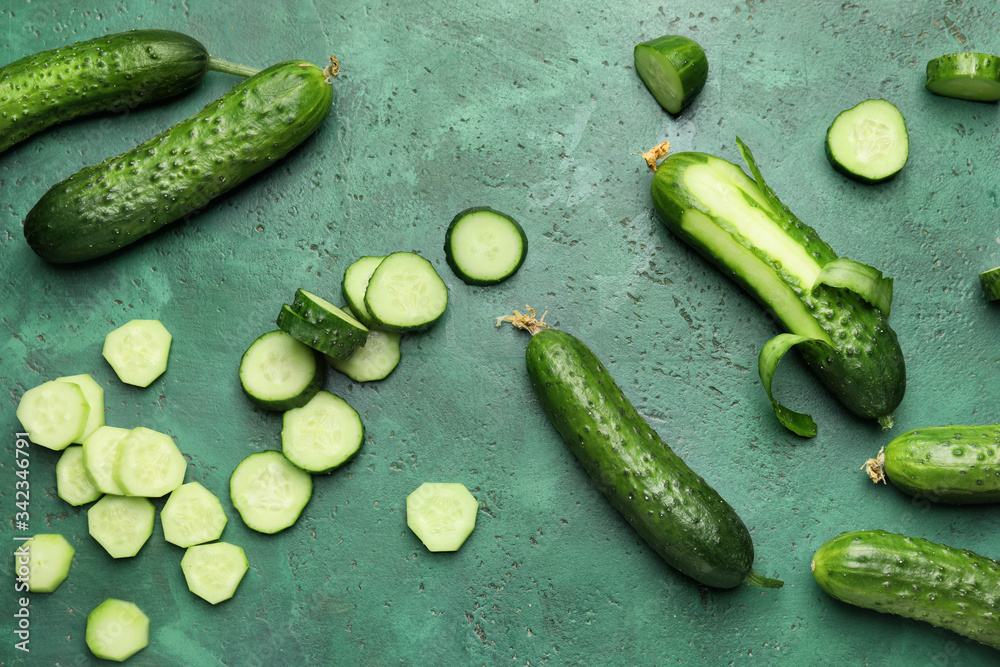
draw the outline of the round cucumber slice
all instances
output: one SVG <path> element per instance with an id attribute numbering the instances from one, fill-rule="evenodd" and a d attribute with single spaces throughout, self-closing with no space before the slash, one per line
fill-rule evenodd
<path id="1" fill-rule="evenodd" d="M 155 508 L 148 498 L 106 495 L 89 508 L 87 513 L 89 533 L 113 558 L 134 557 L 152 534 L 155 515 Z"/>
<path id="2" fill-rule="evenodd" d="M 510 216 L 487 207 L 474 207 L 462 211 L 453 218 L 446 232 L 444 248 L 447 262 L 457 276 L 466 284 L 478 286 L 493 285 L 502 282 L 516 273 L 526 259 L 528 242 L 524 231 L 520 224 Z"/>
<path id="3" fill-rule="evenodd" d="M 88 474 L 95 485 L 103 494 L 124 495 L 123 491 L 114 480 L 113 473 L 120 442 L 131 433 L 130 429 L 108 426 L 100 427 L 84 440 L 82 447 L 83 453 L 83 462 Z"/>
<path id="4" fill-rule="evenodd" d="M 384 258 L 384 256 L 362 256 L 351 264 L 345 271 L 341 286 L 342 295 L 347 305 L 356 319 L 357 319 L 370 329 L 375 326 L 364 304 L 364 298 L 371 275 Z"/>
<path id="5" fill-rule="evenodd" d="M 107 334 L 102 354 L 122 382 L 140 387 L 146 387 L 166 371 L 172 336 L 159 320 L 140 320 L 136 319 L 129 322 Z"/>
<path id="6" fill-rule="evenodd" d="M 66 502 L 74 506 L 80 506 L 97 500 L 102 494 L 89 475 L 84 464 L 82 446 L 76 445 L 65 449 L 56 465 L 57 495 Z"/>
<path id="7" fill-rule="evenodd" d="M 437 552 L 458 550 L 474 529 L 478 510 L 478 502 L 462 483 L 437 483 L 425 482 L 406 498 L 406 513 L 407 525 L 421 541 L 429 551 Z"/>
<path id="8" fill-rule="evenodd" d="M 870 99 L 838 114 L 829 127 L 826 137 L 825 149 L 828 160 L 836 170 L 855 180 L 866 183 L 879 183 L 895 176 L 904 166 L 908 157 L 908 135 L 904 117 L 893 104 L 883 99 Z"/>
<path id="9" fill-rule="evenodd" d="M 983 53 L 953 53 L 929 60 L 926 69 L 926 88 L 933 93 L 942 96 L 972 101 L 991 102 L 1000 101 L 1000 57 Z"/>
<path id="10" fill-rule="evenodd" d="M 183 482 L 187 467 L 186 460 L 170 436 L 144 427 L 137 427 L 119 443 L 118 452 L 114 467 L 113 477 L 115 482 L 126 495 L 156 498 L 164 496 L 180 486 Z"/>
<path id="11" fill-rule="evenodd" d="M 53 381 L 49 381 L 25 391 L 15 414 L 28 434 L 30 440 L 36 444 L 59 452 L 81 438 L 87 424 L 90 407 L 81 388 L 74 383 Z"/>
<path id="12" fill-rule="evenodd" d="M 239 463 L 230 478 L 230 489 L 231 501 L 248 527 L 259 532 L 269 534 L 280 532 L 294 524 L 310 499 L 312 490 L 312 476 L 289 461 L 280 451 L 266 451 L 252 454 Z"/>
<path id="13" fill-rule="evenodd" d="M 358 412 L 341 398 L 325 391 L 320 391 L 305 406 L 285 412 L 283 417 L 282 452 L 289 461 L 310 473 L 326 473 L 343 464 L 357 453 L 363 441 L 364 428 Z"/>
<path id="14" fill-rule="evenodd" d="M 284 331 L 276 330 L 262 335 L 253 342 L 242 357 L 239 370 L 239 376 L 243 390 L 254 403 L 267 410 L 281 411 L 302 406 L 311 399 L 321 387 L 326 375 L 325 365 L 318 358 L 318 352 Z"/>
<path id="15" fill-rule="evenodd" d="M 412 252 L 395 252 L 385 257 L 372 274 L 365 293 L 365 305 L 377 328 L 382 330 L 402 332 L 426 330 L 436 322 L 446 310 L 448 299 L 447 287 L 431 263 L 426 259 Z"/>
<path id="16" fill-rule="evenodd" d="M 56 382 L 67 382 L 75 384 L 80 387 L 90 408 L 87 423 L 81 437 L 74 442 L 81 445 L 83 440 L 105 423 L 104 389 L 88 374 L 79 374 L 71 376 L 56 378 Z"/>
<path id="17" fill-rule="evenodd" d="M 102 659 L 123 662 L 148 645 L 149 633 L 149 619 L 134 603 L 112 598 L 108 598 L 88 614 L 85 638 L 88 647 L 95 656 Z"/>
<path id="18" fill-rule="evenodd" d="M 638 44 L 634 49 L 634 64 L 637 72 L 643 82 L 660 106 L 672 114 L 679 114 L 703 88 L 707 80 L 708 70 L 708 61 L 702 46 L 688 37 L 676 35 L 667 35 Z"/>
<path id="19" fill-rule="evenodd" d="M 53 593 L 67 577 L 70 571 L 75 550 L 61 534 L 36 534 L 15 550 L 15 574 L 18 580 L 25 582 L 30 592 L 37 593 Z"/>
<path id="20" fill-rule="evenodd" d="M 203 544 L 189 547 L 181 561 L 181 568 L 190 591 L 214 605 L 231 598 L 234 594 L 248 568 L 248 562 L 243 549 L 239 546 L 223 542 L 217 542 L 210 544 Z"/>
<path id="21" fill-rule="evenodd" d="M 219 499 L 198 482 L 194 481 L 182 485 L 172 492 L 161 510 L 160 518 L 165 540 L 178 546 L 185 548 L 219 539 L 227 523 L 225 512 Z"/>
<path id="22" fill-rule="evenodd" d="M 402 334 L 395 332 L 384 332 L 372 329 L 369 333 L 363 346 L 359 346 L 348 359 L 335 359 L 331 357 L 326 357 L 327 363 L 336 370 L 357 382 L 365 382 L 385 379 L 397 366 L 401 358 L 400 342 Z"/>

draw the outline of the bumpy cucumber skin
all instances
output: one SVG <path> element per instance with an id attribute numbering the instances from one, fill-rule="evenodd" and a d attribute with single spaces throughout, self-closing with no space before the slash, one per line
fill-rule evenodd
<path id="1" fill-rule="evenodd" d="M 997 102 L 1000 98 L 1000 94 L 983 97 L 950 94 L 942 90 L 939 86 L 943 81 L 959 79 L 980 79 L 989 81 L 997 84 L 997 90 L 1000 90 L 1000 57 L 984 53 L 959 52 L 945 55 L 929 60 L 926 67 L 926 77 L 925 88 L 935 94 L 964 100 L 986 102 Z"/>
<path id="2" fill-rule="evenodd" d="M 708 61 L 702 46 L 694 40 L 680 35 L 666 35 L 638 44 L 634 49 L 634 63 L 642 79 L 641 71 L 638 65 L 640 48 L 652 48 L 664 55 L 676 71 L 684 86 L 684 95 L 677 109 L 668 109 L 655 93 L 654 96 L 664 109 L 675 115 L 679 113 L 690 104 L 706 83 L 708 74 Z M 643 79 L 644 83 L 651 92 L 650 84 Z"/>
<path id="3" fill-rule="evenodd" d="M 880 530 L 845 532 L 823 544 L 814 555 L 812 566 L 814 578 L 824 591 L 839 600 L 856 606 L 924 621 L 1000 649 L 1000 564 L 970 551 L 950 547 L 919 538 L 913 538 Z"/>
<path id="4" fill-rule="evenodd" d="M 754 549 L 748 530 L 733 508 L 680 458 L 641 417 L 598 358 L 582 341 L 565 332 L 547 328 L 533 336 L 526 350 L 526 361 L 531 383 L 550 420 L 601 491 L 655 551 L 669 564 L 705 585 L 720 588 L 733 588 L 746 579 L 753 563 Z"/>
<path id="5" fill-rule="evenodd" d="M 58 263 L 78 262 L 104 256 L 198 210 L 223 193 L 259 173 L 304 141 L 327 117 L 332 106 L 332 87 L 319 66 L 302 61 L 287 61 L 272 66 L 244 80 L 196 114 L 133 149 L 86 168 L 49 189 L 25 218 L 24 233 L 31 248 L 47 261 Z"/>
<path id="6" fill-rule="evenodd" d="M 1000 502 L 1000 424 L 987 425 L 951 425 L 915 429 L 902 434 L 888 443 L 884 451 L 884 464 L 885 474 L 895 487 L 912 496 L 948 504 L 963 504 L 987 502 Z"/>
<path id="7" fill-rule="evenodd" d="M 157 101 L 182 93 L 201 81 L 208 69 L 209 54 L 200 42 L 184 34 L 166 30 L 136 30 L 89 40 L 27 56 L 0 69 L 0 152 L 53 125 L 93 113 L 122 110 Z"/>
<path id="8" fill-rule="evenodd" d="M 979 273 L 979 278 L 982 289 L 987 300 L 992 301 L 1000 300 L 1000 266 L 993 269 Z"/>
<path id="9" fill-rule="evenodd" d="M 906 383 L 905 360 L 896 335 L 881 311 L 850 290 L 821 284 L 811 291 L 765 254 L 754 249 L 755 253 L 773 268 L 774 272 L 792 288 L 830 338 L 837 353 L 833 355 L 818 343 L 803 343 L 797 347 L 802 357 L 828 390 L 849 410 L 860 417 L 877 419 L 892 414 L 903 398 Z M 671 155 L 660 164 L 652 180 L 651 192 L 654 205 L 662 221 L 667 227 L 740 285 L 766 308 L 766 298 L 752 290 L 738 272 L 718 261 L 697 238 L 685 232 L 681 225 L 681 215 L 689 208 L 695 208 L 719 222 L 699 200 L 688 192 L 683 183 L 683 172 L 687 167 L 722 158 L 695 152 L 682 152 Z M 792 222 L 781 222 L 790 240 L 800 245 L 823 266 L 838 256 L 818 235 L 814 229 L 803 223 L 786 210 Z M 781 323 L 786 330 L 797 334 L 787 322 Z M 744 238 L 738 240 L 748 248 L 754 248 Z"/>

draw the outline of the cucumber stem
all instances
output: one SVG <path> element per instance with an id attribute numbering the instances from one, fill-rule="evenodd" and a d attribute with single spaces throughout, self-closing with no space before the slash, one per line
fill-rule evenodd
<path id="1" fill-rule="evenodd" d="M 209 56 L 208 61 L 208 69 L 244 77 L 244 78 L 252 76 L 260 72 L 260 69 L 220 59 L 213 56 Z"/>
<path id="2" fill-rule="evenodd" d="M 878 421 L 883 430 L 887 430 L 891 429 L 894 425 L 894 413 L 890 413 L 879 417 Z"/>
<path id="3" fill-rule="evenodd" d="M 668 156 L 670 145 L 669 141 L 664 141 L 651 148 L 649 151 L 641 154 L 651 171 L 655 172 L 658 165 L 658 161 Z"/>
<path id="4" fill-rule="evenodd" d="M 496 318 L 496 326 L 499 327 L 504 321 L 509 322 L 517 328 L 528 331 L 532 336 L 544 329 L 549 328 L 549 324 L 543 320 L 548 311 L 546 309 L 541 316 L 536 318 L 536 312 L 531 306 L 525 306 L 531 314 L 523 314 L 515 310 L 513 316 L 502 316 Z"/>
<path id="5" fill-rule="evenodd" d="M 744 582 L 751 585 L 764 588 L 769 588 L 773 589 L 782 587 L 784 583 L 782 580 L 770 578 L 763 576 L 751 569 L 750 571 L 744 579 Z"/>
<path id="6" fill-rule="evenodd" d="M 879 482 L 885 483 L 885 474 L 884 461 L 885 463 L 884 447 L 882 447 L 875 458 L 868 459 L 860 468 L 865 470 L 875 485 Z"/>
<path id="7" fill-rule="evenodd" d="M 333 55 L 331 53 L 330 58 L 331 63 L 322 70 L 327 83 L 331 83 L 333 79 L 338 76 L 340 67 L 338 59 Z"/>

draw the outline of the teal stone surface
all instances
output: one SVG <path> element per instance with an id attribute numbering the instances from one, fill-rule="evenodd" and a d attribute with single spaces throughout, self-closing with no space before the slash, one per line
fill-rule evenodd
<path id="1" fill-rule="evenodd" d="M 30 654 L 17 649 L 13 557 L 1 559 L 0 665 L 98 665 L 83 640 L 87 613 L 109 596 L 136 602 L 150 618 L 150 644 L 129 665 L 980 665 L 998 662 L 1000 653 L 940 628 L 847 606 L 821 592 L 809 569 L 819 544 L 845 530 L 884 529 L 1000 557 L 1000 515 L 994 506 L 939 507 L 871 482 L 859 467 L 893 436 L 918 426 L 1000 423 L 1000 308 L 984 299 L 977 274 L 1000 265 L 1000 106 L 934 96 L 923 87 L 927 60 L 956 51 L 1000 52 L 1000 14 L 992 0 L 809 2 L 758 1 L 622 3 L 495 0 L 230 3 L 212 1 L 16 1 L 0 7 L 1 62 L 105 34 L 158 26 L 191 34 L 219 58 L 260 68 L 290 58 L 341 62 L 331 115 L 313 136 L 276 165 L 185 221 L 97 262 L 56 267 L 36 257 L 23 241 L 22 220 L 53 183 L 155 135 L 227 91 L 238 78 L 212 71 L 190 93 L 152 107 L 82 119 L 44 131 L 0 155 L 0 378 L 4 423 L 0 443 L 0 544 L 12 554 L 20 535 L 62 533 L 77 551 L 70 575 L 55 593 L 30 595 Z M 667 231 L 653 213 L 643 152 L 663 140 L 740 163 L 735 136 L 746 141 L 778 196 L 840 254 L 874 266 L 896 280 L 891 322 L 907 358 L 908 387 L 891 432 L 849 414 L 791 354 L 775 375 L 776 398 L 815 417 L 820 433 L 806 441 L 780 427 L 755 368 L 761 346 L 779 332 L 773 319 L 731 281 Z M 242 457 L 280 446 L 281 414 L 259 410 L 243 395 L 236 375 L 241 355 L 301 287 L 339 303 L 342 272 L 356 257 L 415 250 L 433 263 L 450 289 L 449 309 L 431 331 L 402 337 L 402 362 L 385 381 L 359 384 L 331 371 L 324 385 L 360 412 L 367 436 L 358 457 L 329 475 L 316 477 L 312 499 L 294 526 L 273 536 L 245 528 L 228 496 L 228 477 Z M 782 590 L 704 588 L 662 563 L 594 487 L 543 414 L 523 368 L 527 335 L 494 320 L 528 304 L 589 345 L 662 437 L 736 508 L 755 540 L 755 570 L 786 581 Z M 86 507 L 73 508 L 55 495 L 56 452 L 30 446 L 28 530 L 17 528 L 16 406 L 24 391 L 48 379 L 89 372 L 105 390 L 107 424 L 168 432 L 189 461 L 187 476 L 220 497 L 230 519 L 221 539 L 244 547 L 250 568 L 233 598 L 214 607 L 188 591 L 179 565 L 184 551 L 164 541 L 160 524 L 136 558 L 112 560 L 87 533 Z M 876 96 L 898 106 L 910 130 L 910 160 L 896 178 L 880 185 L 857 184 L 831 169 L 822 150 L 827 126 L 839 112 Z M 528 258 L 517 274 L 496 287 L 467 287 L 448 270 L 442 244 L 451 217 L 468 206 L 488 206 L 515 216 L 529 236 Z M 709 80 L 692 104 L 675 118 L 660 108 L 633 70 L 633 45 L 664 34 L 688 34 L 705 47 Z M 405 497 L 427 481 L 462 482 L 481 503 L 475 531 L 456 553 L 429 553 L 406 527 Z M 123 385 L 100 355 L 105 334 L 132 318 L 160 319 L 173 335 L 168 371 L 146 389 Z"/>

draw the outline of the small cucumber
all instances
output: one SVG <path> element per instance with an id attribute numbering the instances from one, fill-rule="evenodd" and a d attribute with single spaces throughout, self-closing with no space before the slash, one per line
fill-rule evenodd
<path id="1" fill-rule="evenodd" d="M 245 80 L 194 115 L 130 150 L 84 169 L 49 189 L 26 215 L 23 232 L 30 247 L 43 258 L 54 263 L 76 262 L 101 257 L 132 243 L 208 205 L 214 199 L 273 164 L 310 136 L 330 113 L 333 95 L 329 79 L 334 70 L 298 60 L 278 63 Z"/>
<path id="2" fill-rule="evenodd" d="M 677 35 L 667 35 L 638 44 L 634 49 L 634 63 L 636 71 L 647 88 L 659 104 L 671 114 L 679 114 L 703 88 L 707 80 L 708 70 L 708 61 L 702 46 L 688 37 Z"/>
<path id="3" fill-rule="evenodd" d="M 837 115 L 828 128 L 825 143 L 825 152 L 829 162 L 837 171 L 859 182 L 874 184 L 890 179 L 903 168 L 908 158 L 908 134 L 904 118 L 895 105 L 883 99 L 868 99 Z"/>
<path id="4" fill-rule="evenodd" d="M 836 599 L 856 606 L 924 621 L 993 647 L 1000 648 L 1000 564 L 970 551 L 880 530 L 869 530 L 844 533 L 824 543 L 814 555 L 811 566 L 815 580 L 824 591 Z"/>
<path id="5" fill-rule="evenodd" d="M 945 55 L 929 60 L 926 67 L 926 89 L 935 94 L 948 97 L 972 101 L 993 102 L 1000 100 L 1000 56 L 983 53 L 970 53 L 960 52 Z"/>
<path id="6" fill-rule="evenodd" d="M 875 483 L 888 479 L 903 492 L 916 497 L 949 504 L 963 504 L 989 502 L 1000 502 L 1000 424 L 987 425 L 952 425 L 913 429 L 896 437 L 886 445 L 876 458 L 868 460 L 863 467 Z"/>

